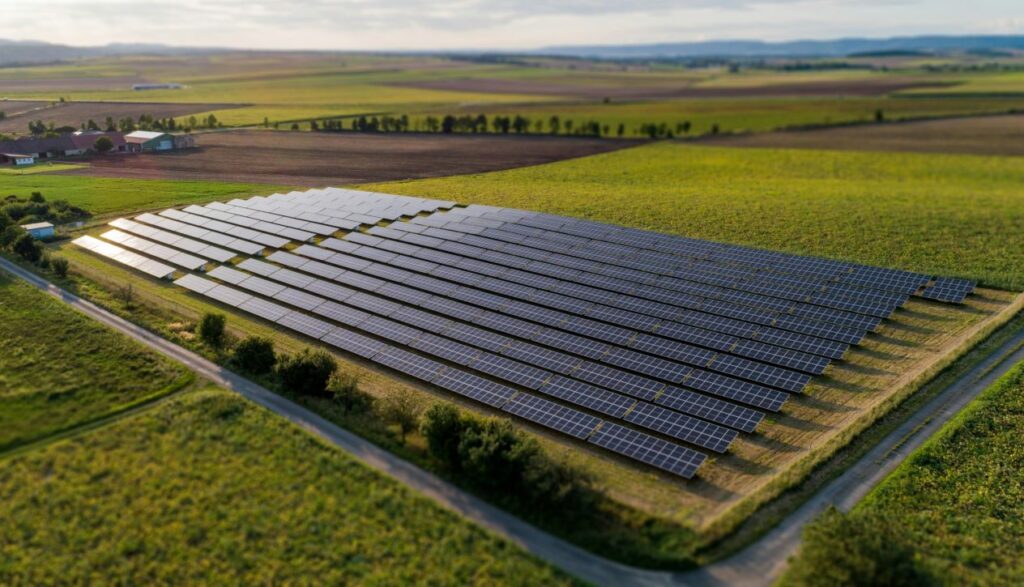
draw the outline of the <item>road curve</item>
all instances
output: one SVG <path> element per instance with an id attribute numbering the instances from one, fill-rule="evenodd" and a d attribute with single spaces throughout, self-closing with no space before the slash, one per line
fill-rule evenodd
<path id="1" fill-rule="evenodd" d="M 1024 346 L 1007 356 L 1007 352 L 1024 340 L 1024 330 L 1016 335 L 995 352 L 961 376 L 836 479 L 827 485 L 784 521 L 747 548 L 730 557 L 695 570 L 678 572 L 645 570 L 617 563 L 586 551 L 533 526 L 465 492 L 455 486 L 345 430 L 293 402 L 58 287 L 0 257 L 1 268 L 106 325 L 187 366 L 200 375 L 259 404 L 358 458 L 365 464 L 388 475 L 467 518 L 491 530 L 546 561 L 583 580 L 597 585 L 620 586 L 631 585 L 656 587 L 679 585 L 706 586 L 741 585 L 768 585 L 778 577 L 798 545 L 802 527 L 830 504 L 848 510 L 953 416 L 1017 362 L 1024 360 Z"/>

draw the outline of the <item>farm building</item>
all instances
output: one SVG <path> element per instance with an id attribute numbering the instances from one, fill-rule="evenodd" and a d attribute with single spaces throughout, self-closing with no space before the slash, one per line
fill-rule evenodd
<path id="1" fill-rule="evenodd" d="M 114 152 L 124 152 L 128 150 L 122 133 L 110 132 L 93 132 L 91 133 L 78 133 L 52 137 L 32 137 L 0 142 L 0 153 L 7 153 L 21 155 L 23 159 L 29 159 L 36 160 L 79 156 L 93 151 L 96 141 L 101 137 L 106 137 L 112 141 Z M 17 164 L 31 164 L 29 163 L 12 163 Z"/>
<path id="2" fill-rule="evenodd" d="M 53 224 L 48 222 L 39 222 L 41 223 L 26 224 L 21 227 L 28 232 L 34 239 L 47 239 L 55 236 L 55 228 Z"/>
<path id="3" fill-rule="evenodd" d="M 8 153 L 0 153 L 0 163 L 8 165 L 19 166 L 27 166 L 35 163 L 35 157 L 26 154 Z"/>
<path id="4" fill-rule="evenodd" d="M 124 136 L 130 151 L 137 152 L 162 151 L 174 149 L 174 137 L 167 133 L 151 131 L 135 131 Z"/>

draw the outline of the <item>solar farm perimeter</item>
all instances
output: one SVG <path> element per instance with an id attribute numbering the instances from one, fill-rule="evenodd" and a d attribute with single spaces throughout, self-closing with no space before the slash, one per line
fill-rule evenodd
<path id="1" fill-rule="evenodd" d="M 175 209 L 115 220 L 96 235 L 78 238 L 75 244 L 160 280 L 169 279 L 200 297 L 269 322 L 288 331 L 469 404 L 510 416 L 601 460 L 652 480 L 637 489 L 630 474 L 606 487 L 616 498 L 655 514 L 706 524 L 747 496 L 751 505 L 840 446 L 915 382 L 943 365 L 943 353 L 976 338 L 1012 305 L 1010 293 L 975 289 L 972 282 L 757 250 L 524 211 L 329 188 Z"/>

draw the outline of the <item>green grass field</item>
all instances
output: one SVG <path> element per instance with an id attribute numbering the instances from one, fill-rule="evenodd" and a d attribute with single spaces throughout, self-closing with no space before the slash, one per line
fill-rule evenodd
<path id="1" fill-rule="evenodd" d="M 79 169 L 86 167 L 85 165 L 67 164 L 38 164 L 22 168 L 0 168 L 0 175 L 9 176 L 36 175 L 36 174 Z"/>
<path id="2" fill-rule="evenodd" d="M 988 389 L 907 460 L 852 511 L 851 518 L 881 519 L 901 529 L 901 547 L 910 549 L 921 567 L 941 585 L 1019 585 L 1024 583 L 1024 519 L 1020 514 L 1024 506 L 1024 485 L 1019 474 L 1024 467 L 1024 449 L 1019 441 L 1024 431 L 1024 364 L 1020 364 Z M 791 573 L 781 584 L 796 576 L 823 576 L 828 569 L 809 567 L 807 561 L 798 556 Z"/>
<path id="3" fill-rule="evenodd" d="M 954 155 L 717 148 L 661 143 L 570 161 L 495 173 L 372 185 L 370 189 L 384 192 L 455 199 L 463 203 L 479 203 L 537 210 L 695 237 L 978 280 L 987 286 L 1024 290 L 1024 195 L 1020 190 L 1024 169 L 1019 158 Z"/>
<path id="4" fill-rule="evenodd" d="M 72 205 L 81 207 L 95 215 L 102 215 L 176 205 L 272 193 L 282 190 L 281 186 L 271 186 L 259 184 L 244 184 L 198 181 L 141 180 L 114 179 L 64 175 L 36 175 L 22 176 L 0 176 L 0 193 L 4 196 L 11 194 L 26 198 L 34 191 L 41 191 L 48 200 L 66 200 Z"/>
<path id="5" fill-rule="evenodd" d="M 99 419 L 164 394 L 188 382 L 191 376 L 181 367 L 160 357 L 24 283 L 14 281 L 4 273 L 0 273 L 0 449 L 30 442 L 56 432 Z"/>
<path id="6" fill-rule="evenodd" d="M 571 584 L 568 578 L 521 551 L 360 464 L 272 414 L 227 391 L 209 390 L 187 393 L 148 412 L 80 436 L 0 462 L 0 583 L 7 584 L 355 584 L 548 585 Z"/>

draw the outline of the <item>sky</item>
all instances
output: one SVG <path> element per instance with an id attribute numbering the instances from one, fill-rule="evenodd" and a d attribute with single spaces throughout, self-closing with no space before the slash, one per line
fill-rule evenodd
<path id="1" fill-rule="evenodd" d="M 1017 0 L 557 0 L 0 0 L 0 39 L 37 40 L 73 45 L 101 45 L 113 42 L 139 42 L 189 46 L 271 49 L 381 50 L 532 49 L 555 45 L 606 45 L 734 39 L 781 40 L 895 36 L 925 34 L 1024 34 L 1024 2 Z"/>

